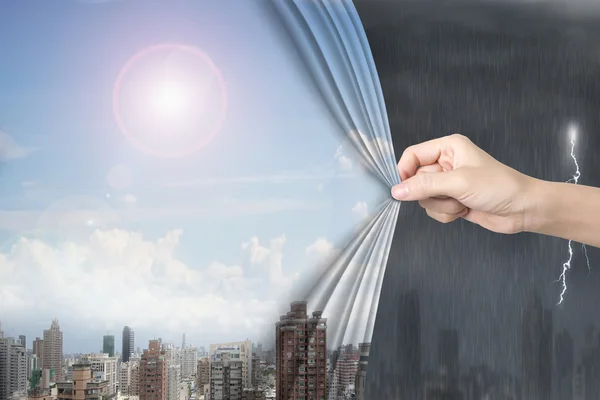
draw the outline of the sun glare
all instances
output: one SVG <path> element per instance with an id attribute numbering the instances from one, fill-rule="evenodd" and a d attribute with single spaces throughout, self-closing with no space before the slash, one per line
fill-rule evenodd
<path id="1" fill-rule="evenodd" d="M 179 85 L 169 82 L 165 82 L 160 90 L 157 91 L 156 96 L 156 102 L 160 113 L 169 116 L 179 115 L 183 116 L 187 104 L 189 99 L 186 99 L 186 94 L 184 89 Z"/>
<path id="2" fill-rule="evenodd" d="M 209 143 L 220 130 L 224 121 L 227 103 L 227 97 L 221 73 L 209 57 L 197 48 L 178 44 L 164 44 L 150 47 L 132 57 L 123 68 L 117 79 L 113 93 L 113 108 L 116 121 L 121 131 L 135 146 L 144 151 L 162 157 L 180 157 L 198 151 Z"/>

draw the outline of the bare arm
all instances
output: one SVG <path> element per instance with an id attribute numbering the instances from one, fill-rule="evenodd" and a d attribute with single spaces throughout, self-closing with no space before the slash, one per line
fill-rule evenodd
<path id="1" fill-rule="evenodd" d="M 525 213 L 525 231 L 558 237 L 600 248 L 600 188 L 564 183 L 550 182 L 539 180 L 535 180 L 527 200 L 527 207 Z"/>

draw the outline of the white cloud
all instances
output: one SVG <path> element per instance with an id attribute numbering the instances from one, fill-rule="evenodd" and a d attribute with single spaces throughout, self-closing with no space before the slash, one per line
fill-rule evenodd
<path id="1" fill-rule="evenodd" d="M 253 237 L 247 242 L 242 243 L 241 248 L 245 253 L 250 263 L 250 265 L 268 273 L 268 282 L 278 291 L 277 295 L 285 293 L 290 289 L 294 281 L 299 276 L 296 274 L 287 275 L 283 269 L 283 249 L 287 239 L 285 235 L 272 239 L 268 247 L 262 245 L 257 237 Z"/>
<path id="2" fill-rule="evenodd" d="M 127 194 L 123 196 L 123 202 L 124 202 L 128 204 L 133 205 L 137 203 L 137 198 L 135 195 L 131 194 Z"/>
<path id="3" fill-rule="evenodd" d="M 344 145 L 340 145 L 337 149 L 335 153 L 334 157 L 336 160 L 340 169 L 347 171 L 352 169 L 353 164 L 351 159 L 345 155 L 344 155 L 342 150 L 343 146 Z"/>
<path id="4" fill-rule="evenodd" d="M 26 157 L 35 151 L 37 149 L 24 147 L 20 145 L 15 141 L 13 137 L 2 131 L 0 131 L 0 161 L 8 161 L 22 158 Z"/>
<path id="5" fill-rule="evenodd" d="M 241 330 L 244 335 L 256 335 L 258 329 L 277 320 L 278 292 L 287 290 L 298 274 L 286 273 L 282 263 L 286 236 L 275 238 L 264 246 L 256 236 L 241 245 L 242 263 L 250 264 L 253 268 L 247 271 L 240 265 L 229 265 L 216 261 L 203 266 L 186 263 L 177 256 L 183 231 L 173 230 L 156 240 L 147 239 L 141 233 L 115 229 L 94 231 L 88 236 L 54 245 L 38 239 L 22 238 L 0 255 L 0 284 L 1 302 L 4 315 L 36 317 L 51 315 L 70 323 L 84 324 L 93 329 L 130 325 L 141 331 L 152 331 L 159 325 L 161 334 L 178 335 L 182 332 L 202 331 L 208 335 L 236 336 Z"/>
<path id="6" fill-rule="evenodd" d="M 352 212 L 356 214 L 360 219 L 363 219 L 367 217 L 369 213 L 367 203 L 363 201 L 358 201 L 352 209 Z"/>
<path id="7" fill-rule="evenodd" d="M 226 177 L 205 177 L 191 178 L 169 182 L 164 185 L 168 187 L 188 187 L 210 185 L 254 184 L 264 183 L 265 184 L 283 184 L 304 181 L 339 179 L 351 178 L 355 176 L 351 174 L 341 174 L 330 168 L 314 168 L 314 169 L 282 171 L 278 173 L 266 175 L 254 175 Z"/>
<path id="8" fill-rule="evenodd" d="M 103 200 L 84 197 L 86 201 L 65 199 L 57 206 L 52 206 L 43 211 L 37 210 L 0 210 L 0 230 L 15 231 L 28 231 L 38 229 L 55 229 L 59 227 L 65 229 L 76 229 L 90 224 L 97 227 L 115 227 L 125 222 L 129 222 L 200 219 L 205 218 L 230 218 L 245 215 L 264 215 L 290 211 L 322 209 L 326 205 L 320 202 L 291 198 L 267 198 L 260 200 L 249 200 L 233 198 L 223 198 L 194 207 L 150 208 L 128 207 L 113 209 Z"/>
<path id="9" fill-rule="evenodd" d="M 331 255 L 334 250 L 334 245 L 325 238 L 320 238 L 306 248 L 306 254 L 309 256 L 313 256 L 322 259 L 326 259 L 331 256 Z"/>

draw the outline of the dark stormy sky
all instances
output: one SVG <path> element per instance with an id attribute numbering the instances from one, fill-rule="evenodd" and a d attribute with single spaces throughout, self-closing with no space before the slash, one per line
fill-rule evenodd
<path id="1" fill-rule="evenodd" d="M 577 151 L 582 174 L 580 184 L 600 186 L 600 96 L 600 18 L 589 12 L 584 17 L 542 5 L 516 5 L 446 1 L 396 2 L 360 1 L 357 6 L 366 29 L 383 88 L 397 156 L 409 145 L 455 132 L 463 133 L 499 160 L 527 174 L 549 180 L 566 181 L 574 171 L 565 127 L 571 121 L 582 126 Z M 579 359 L 584 327 L 593 322 L 600 326 L 600 250 L 588 248 L 592 271 L 588 272 L 580 245 L 574 244 L 575 257 L 568 278 L 569 287 L 564 305 L 556 307 L 561 285 L 555 283 L 567 255 L 567 241 L 530 234 L 508 236 L 490 233 L 463 221 L 443 225 L 430 220 L 416 204 L 402 204 L 382 292 L 369 363 L 367 390 L 369 399 L 385 398 L 397 381 L 398 330 L 404 329 L 396 315 L 400 294 L 406 290 L 417 290 L 420 298 L 423 363 L 426 368 L 435 361 L 437 332 L 441 329 L 457 329 L 460 337 L 460 358 L 463 366 L 482 363 L 518 376 L 520 372 L 520 338 L 522 309 L 534 290 L 538 291 L 545 306 L 553 310 L 555 332 L 566 327 L 574 337 Z"/>

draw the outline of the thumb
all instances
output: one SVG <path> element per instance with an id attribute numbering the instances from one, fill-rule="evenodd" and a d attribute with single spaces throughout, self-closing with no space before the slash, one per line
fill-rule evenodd
<path id="1" fill-rule="evenodd" d="M 406 180 L 392 188 L 392 195 L 396 200 L 414 201 L 443 196 L 453 198 L 460 197 L 464 190 L 466 185 L 466 181 L 462 170 L 454 170 L 446 172 L 435 172 L 418 174 Z"/>

